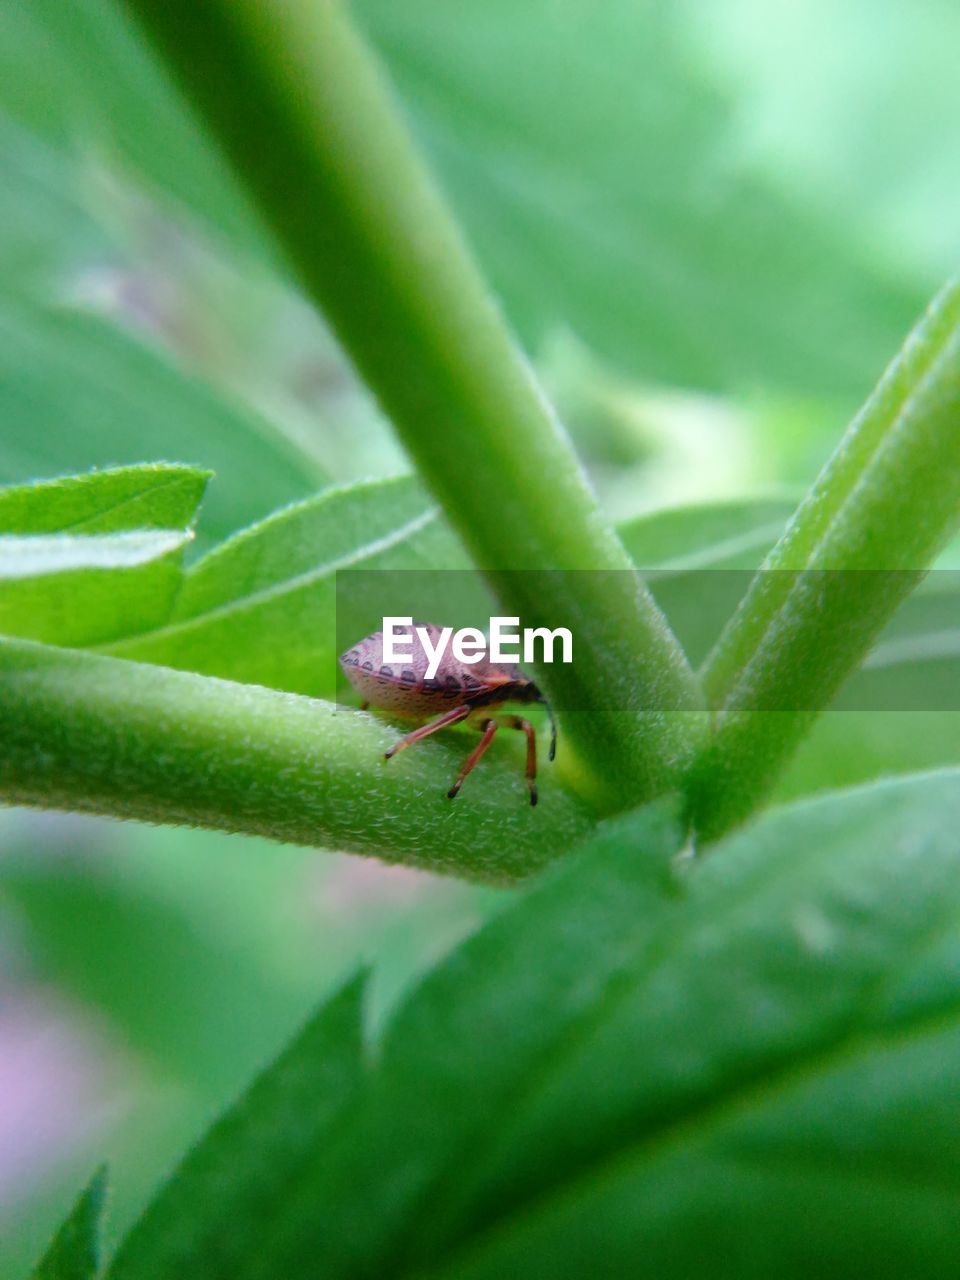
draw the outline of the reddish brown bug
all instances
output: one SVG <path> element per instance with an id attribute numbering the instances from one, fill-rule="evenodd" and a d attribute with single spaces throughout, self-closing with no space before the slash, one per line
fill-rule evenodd
<path id="1" fill-rule="evenodd" d="M 385 755 L 385 760 L 437 731 L 473 717 L 482 733 L 481 740 L 466 760 L 447 796 L 453 800 L 466 778 L 485 753 L 501 725 L 523 731 L 527 740 L 526 776 L 531 806 L 537 803 L 536 773 L 537 769 L 536 736 L 532 724 L 518 715 L 492 717 L 487 713 L 507 702 L 544 703 L 551 722 L 550 760 L 554 760 L 556 745 L 556 725 L 548 703 L 534 682 L 515 664 L 493 663 L 485 656 L 473 664 L 462 663 L 446 650 L 433 679 L 427 678 L 428 656 L 415 630 L 418 626 L 427 631 L 431 644 L 436 645 L 442 629 L 431 624 L 416 623 L 411 627 L 399 628 L 396 634 L 411 637 L 411 658 L 398 665 L 383 662 L 383 632 L 376 632 L 358 642 L 339 658 L 346 676 L 364 699 L 363 708 L 371 705 L 395 715 L 418 720 L 434 717 L 399 740 Z"/>

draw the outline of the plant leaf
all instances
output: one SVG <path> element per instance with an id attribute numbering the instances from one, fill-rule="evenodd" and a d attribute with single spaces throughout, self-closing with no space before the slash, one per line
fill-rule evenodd
<path id="1" fill-rule="evenodd" d="M 590 845 L 453 954 L 412 996 L 387 1032 L 364 1091 L 288 1194 L 283 1213 L 263 1222 L 257 1249 L 235 1276 L 290 1274 L 493 1277 L 581 1277 L 602 1258 L 601 1274 L 688 1277 L 706 1258 L 717 1277 L 809 1276 L 813 1258 L 818 1274 L 947 1275 L 960 1247 L 960 1221 L 951 1209 L 960 1188 L 960 1005 L 956 996 L 957 922 L 960 917 L 960 773 L 948 771 L 874 786 L 769 814 L 681 874 L 668 860 L 681 834 L 664 804 L 602 826 Z M 123 1277 L 155 1275 L 130 1248 Z M 195 1255 L 182 1260 L 194 1277 L 222 1275 Z"/>
<path id="2" fill-rule="evenodd" d="M 650 576 L 662 577 L 705 569 L 755 569 L 777 540 L 796 505 L 796 499 L 786 495 L 727 500 L 661 509 L 635 518 L 618 526 L 620 537 L 638 569 Z"/>
<path id="3" fill-rule="evenodd" d="M 120 156 L 125 164 L 140 168 L 149 182 L 188 203 L 194 202 L 205 214 L 247 246 L 263 247 L 253 218 L 223 162 L 171 89 L 169 84 L 111 0 L 93 0 L 80 8 L 62 6 L 54 0 L 38 0 L 37 4 L 5 11 L 0 29 L 0 108 L 19 124 L 62 149 L 82 151 L 84 141 L 94 137 L 105 154 Z M 31 75 L 22 75 L 23 65 L 30 65 Z"/>
<path id="4" fill-rule="evenodd" d="M 906 600 L 883 631 L 858 672 L 840 694 L 835 704 L 836 709 L 927 710 L 960 710 L 960 572 L 936 569 L 928 576 L 914 595 Z"/>
<path id="5" fill-rule="evenodd" d="M 264 1222 L 280 1222 L 305 1167 L 326 1144 L 329 1134 L 359 1093 L 364 1078 L 362 1008 L 365 980 L 362 975 L 329 1000 L 294 1042 L 191 1151 L 126 1239 L 109 1270 L 112 1277 L 159 1276 L 242 1276 L 257 1262 Z M 319 1220 L 324 1218 L 323 1206 L 315 1206 Z"/>
<path id="6" fill-rule="evenodd" d="M 192 527 L 210 472 L 179 464 L 145 463 L 0 489 L 0 532 L 7 534 L 106 534 L 124 531 L 158 529 L 179 530 Z"/>
<path id="7" fill-rule="evenodd" d="M 201 381 L 187 376 L 151 346 L 95 316 L 3 296 L 0 300 L 0 417 L 4 423 L 0 449 L 0 482 L 18 482 L 33 477 L 172 456 L 214 470 L 219 478 L 204 508 L 203 539 L 215 542 L 285 502 L 308 495 L 325 484 L 325 472 L 257 414 L 228 399 Z"/>
<path id="8" fill-rule="evenodd" d="M 590 1018 L 551 1055 L 524 1094 L 512 1096 L 509 1120 L 453 1191 L 448 1232 L 476 1230 L 455 1272 L 461 1276 L 510 1274 L 521 1255 L 534 1260 L 526 1275 L 575 1275 L 601 1234 L 609 1274 L 690 1275 L 694 1257 L 710 1257 L 712 1275 L 768 1275 L 772 1257 L 787 1275 L 803 1275 L 812 1255 L 825 1272 L 842 1271 L 852 1257 L 920 1275 L 951 1236 L 926 1237 L 928 1216 L 956 1166 L 949 1147 L 936 1136 L 934 1116 L 953 1131 L 960 1052 L 952 977 L 953 926 L 960 908 L 960 865 L 951 828 L 960 814 L 960 776 L 955 773 L 885 785 L 770 815 L 692 873 L 686 900 L 670 903 L 641 935 L 633 961 L 608 968 L 610 987 Z M 785 1219 L 777 1208 L 790 1187 L 808 1211 Z M 917 1201 L 910 1188 L 911 1171 L 925 1166 L 929 1199 Z M 844 1206 L 843 1222 L 812 1209 L 835 1198 Z M 871 1200 L 879 1184 L 891 1190 Z"/>
<path id="9" fill-rule="evenodd" d="M 584 0 L 557 9 L 545 0 L 518 9 L 502 2 L 460 4 L 454 21 L 426 0 L 402 5 L 366 0 L 356 8 L 407 104 L 417 132 L 453 198 L 486 270 L 529 346 L 558 324 L 570 326 L 594 348 L 625 368 L 665 382 L 738 387 L 769 384 L 861 394 L 923 299 L 862 250 L 855 227 L 836 210 L 829 222 L 806 206 L 802 191 L 781 193 L 756 167 L 731 163 L 740 103 L 710 74 L 678 12 L 629 0 L 607 2 L 601 15 Z M 108 0 L 88 0 L 81 14 L 49 0 L 5 14 L 0 36 L 0 104 L 15 121 L 65 152 L 76 145 L 78 119 L 106 153 L 235 237 L 245 252 L 265 253 L 263 236 L 235 182 L 127 21 Z M 17 71 L 27 62 L 32 70 L 28 85 Z M 783 283 L 789 282 L 791 306 L 783 307 Z"/>
<path id="10" fill-rule="evenodd" d="M 63 288 L 64 280 L 87 263 L 108 260 L 108 238 L 83 200 L 82 164 L 0 112 L 0 163 L 5 177 L 0 192 L 0 269 L 4 293 L 41 297 Z M 5 32 L 0 33 L 0 61 L 4 58 Z"/>
<path id="11" fill-rule="evenodd" d="M 144 828 L 117 828 L 118 841 L 104 860 L 82 843 L 96 840 L 97 833 L 78 823 L 64 826 L 60 849 L 32 832 L 3 828 L 3 858 L 0 862 L 0 898 L 5 916 L 28 937 L 31 972 L 36 979 L 51 984 L 112 1028 L 127 1050 L 167 1080 L 178 1080 L 185 1089 L 236 1087 L 236 1061 L 247 1062 L 247 1072 L 259 1065 L 249 1046 L 257 1045 L 261 1055 L 293 1026 L 291 1009 L 265 960 L 248 937 L 203 933 L 201 922 L 213 912 L 229 917 L 232 887 L 204 901 L 199 891 L 194 916 L 137 873 L 137 844 L 144 839 Z M 221 874 L 243 880 L 243 863 L 228 858 Z M 199 857 L 211 849 L 196 839 L 192 846 Z M 178 851 L 164 848 L 168 864 Z M 131 970 L 130 957 L 135 952 L 138 964 Z"/>
<path id="12" fill-rule="evenodd" d="M 527 343 L 534 346 L 554 327 L 565 326 L 620 367 L 661 382 L 716 387 L 772 386 L 856 396 L 864 392 L 924 299 L 857 246 L 857 229 L 843 220 L 835 203 L 831 222 L 807 205 L 802 189 L 783 192 L 742 158 L 734 165 L 737 102 L 712 76 L 694 49 L 681 9 L 631 0 L 608 0 L 601 10 L 584 0 L 557 7 L 548 0 L 523 5 L 477 0 L 440 15 L 432 0 L 362 0 L 356 10 L 402 93 L 418 135 L 445 184 L 489 277 Z"/>
<path id="13" fill-rule="evenodd" d="M 852 785 L 875 777 L 960 763 L 960 575 L 953 569 L 935 569 L 895 614 L 860 669 L 841 692 L 833 706 L 815 726 L 785 774 L 776 794 L 783 800 L 829 787 Z"/>
<path id="14" fill-rule="evenodd" d="M 99 1269 L 99 1229 L 106 1187 L 106 1172 L 102 1169 L 97 1172 L 52 1240 L 46 1252 L 32 1273 L 31 1280 L 93 1280 Z"/>
<path id="15" fill-rule="evenodd" d="M 771 496 L 666 508 L 634 519 L 618 527 L 619 534 L 692 664 L 697 667 L 707 656 L 750 584 L 750 571 L 758 567 L 783 530 L 796 504 L 787 498 Z"/>
<path id="16" fill-rule="evenodd" d="M 0 582 L 22 581 L 82 570 L 109 571 L 140 567 L 181 550 L 190 539 L 190 531 L 169 530 L 165 531 L 119 533 L 108 535 L 0 537 Z"/>
<path id="17" fill-rule="evenodd" d="M 77 648 L 160 625 L 168 617 L 181 582 L 181 553 L 192 537 L 192 527 L 208 474 L 188 466 L 150 465 L 104 471 L 0 491 L 0 632 Z"/>
<path id="18" fill-rule="evenodd" d="M 171 623 L 156 633 L 111 646 L 111 652 L 121 656 L 296 692 L 332 698 L 338 685 L 337 655 L 346 645 L 378 628 L 389 608 L 385 601 L 388 571 L 416 584 L 418 601 L 424 608 L 424 587 L 429 588 L 439 610 L 449 603 L 450 580 L 471 583 L 482 600 L 479 578 L 471 572 L 446 575 L 448 569 L 469 570 L 469 563 L 454 537 L 418 484 L 409 477 L 328 490 L 317 497 L 280 511 L 217 548 L 187 572 Z M 363 591 L 363 574 L 337 577 L 345 569 L 381 570 L 371 574 L 370 590 Z M 338 634 L 350 637 L 338 648 Z"/>
<path id="19" fill-rule="evenodd" d="M 197 302 L 188 313 L 179 299 L 186 289 L 209 290 L 195 259 L 205 261 L 194 225 L 130 184 L 129 175 L 109 171 L 105 133 L 98 134 L 95 147 L 73 151 L 57 130 L 56 146 L 27 108 L 35 133 L 0 113 L 0 164 L 5 180 L 0 205 L 0 405 L 5 426 L 0 446 L 0 482 L 170 455 L 209 465 L 222 477 L 208 504 L 203 536 L 218 540 L 283 503 L 315 492 L 328 478 L 326 468 L 293 432 L 231 390 L 210 385 L 222 363 L 216 320 L 230 304 L 221 297 L 207 302 L 214 319 Z M 84 118 L 117 109 L 120 130 L 131 125 L 129 102 L 111 104 L 110 94 L 151 96 L 147 79 L 109 73 L 98 94 L 89 94 L 95 73 L 77 78 L 64 68 L 79 56 L 69 41 L 93 45 L 108 62 L 128 51 L 151 69 L 111 5 L 95 0 L 81 17 L 64 18 L 53 5 L 0 19 L 0 68 L 6 58 L 29 61 L 38 98 L 49 92 L 56 115 L 74 92 L 89 95 Z M 165 141 L 157 147 L 169 160 L 177 133 L 154 101 L 136 128 L 141 140 L 155 126 Z M 0 90 L 14 116 L 30 103 L 8 101 L 17 92 L 7 83 Z M 166 342 L 193 357 L 182 360 L 158 349 Z M 259 327 L 266 319 L 249 315 L 249 324 Z M 157 240 L 167 247 L 168 261 L 156 249 Z M 58 78 L 45 85 L 45 72 Z"/>
<path id="20" fill-rule="evenodd" d="M 926 709 L 913 711 L 893 710 L 829 710 L 819 719 L 786 771 L 776 791 L 777 799 L 784 801 L 834 788 L 861 784 L 876 778 L 960 764 L 960 711 Z"/>

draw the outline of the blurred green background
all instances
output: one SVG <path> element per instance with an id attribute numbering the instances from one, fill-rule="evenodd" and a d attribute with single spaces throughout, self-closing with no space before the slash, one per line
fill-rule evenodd
<path id="1" fill-rule="evenodd" d="M 960 10 L 948 0 L 603 0 L 359 0 L 353 9 L 383 57 L 421 141 L 511 322 L 558 404 L 607 509 L 618 521 L 677 502 L 795 491 L 811 478 L 931 293 L 960 262 Z M 109 0 L 20 0 L 0 14 L 0 484 L 144 459 L 195 462 L 216 471 L 203 508 L 197 552 L 277 506 L 339 481 L 404 472 L 405 458 L 318 319 L 299 295 L 236 185 L 124 17 Z M 502 902 L 502 894 L 348 858 L 216 835 L 6 810 L 0 819 L 0 1248 L 10 1275 L 24 1269 L 94 1163 L 107 1154 L 115 1173 L 110 1229 L 118 1232 L 171 1161 L 337 980 L 363 961 L 374 963 L 377 1019 L 414 976 Z"/>

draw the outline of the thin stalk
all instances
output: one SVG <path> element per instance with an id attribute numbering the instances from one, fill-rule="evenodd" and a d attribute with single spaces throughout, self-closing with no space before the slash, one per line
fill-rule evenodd
<path id="1" fill-rule="evenodd" d="M 337 0 L 127 0 L 210 125 L 300 278 L 327 317 L 497 593 L 504 611 L 527 624 L 574 627 L 577 643 L 575 665 L 546 667 L 538 674 L 551 696 L 587 788 L 608 808 L 638 802 L 665 788 L 689 760 L 701 724 L 699 688 L 675 639 L 589 491 L 569 443 L 497 310 L 419 156 L 377 67 Z M 555 570 L 546 599 L 541 570 Z"/>
<path id="2" fill-rule="evenodd" d="M 374 717 L 314 699 L 25 641 L 0 640 L 0 801 L 260 835 L 281 841 L 374 854 L 392 860 L 480 880 L 509 881 L 539 868 L 590 830 L 594 820 L 546 768 L 541 772 L 539 807 L 528 805 L 520 743 L 497 743 L 453 803 L 445 795 L 473 739 L 455 734 L 384 764 L 383 753 L 403 733 Z"/>
<path id="3" fill-rule="evenodd" d="M 703 669 L 702 680 L 715 717 L 715 734 L 695 764 L 690 783 L 691 808 L 702 838 L 714 838 L 749 815 L 766 795 L 818 713 L 829 705 L 845 678 L 859 666 L 883 625 L 918 582 L 960 517 L 960 284 L 954 283 L 934 300 L 852 425 L 766 561 Z"/>

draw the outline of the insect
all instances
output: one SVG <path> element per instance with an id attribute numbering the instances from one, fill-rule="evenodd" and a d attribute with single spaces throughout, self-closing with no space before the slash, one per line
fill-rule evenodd
<path id="1" fill-rule="evenodd" d="M 364 700 L 362 710 L 371 705 L 404 718 L 422 720 L 434 716 L 399 740 L 384 754 L 386 759 L 442 729 L 472 718 L 482 733 L 481 739 L 464 763 L 447 794 L 453 800 L 464 781 L 488 749 L 499 727 L 509 727 L 524 733 L 527 741 L 526 778 L 531 806 L 537 804 L 537 753 L 535 728 L 525 719 L 516 715 L 493 716 L 488 714 L 506 702 L 539 703 L 546 705 L 551 724 L 550 761 L 554 760 L 557 731 L 551 708 L 535 683 L 517 665 L 492 662 L 485 656 L 473 664 L 463 663 L 446 651 L 432 680 L 426 677 L 428 657 L 416 632 L 417 625 L 427 631 L 431 644 L 435 645 L 442 629 L 431 624 L 417 623 L 397 633 L 411 636 L 411 657 L 400 664 L 386 664 L 383 660 L 383 632 L 376 632 L 354 644 L 338 659 L 348 679 Z"/>

